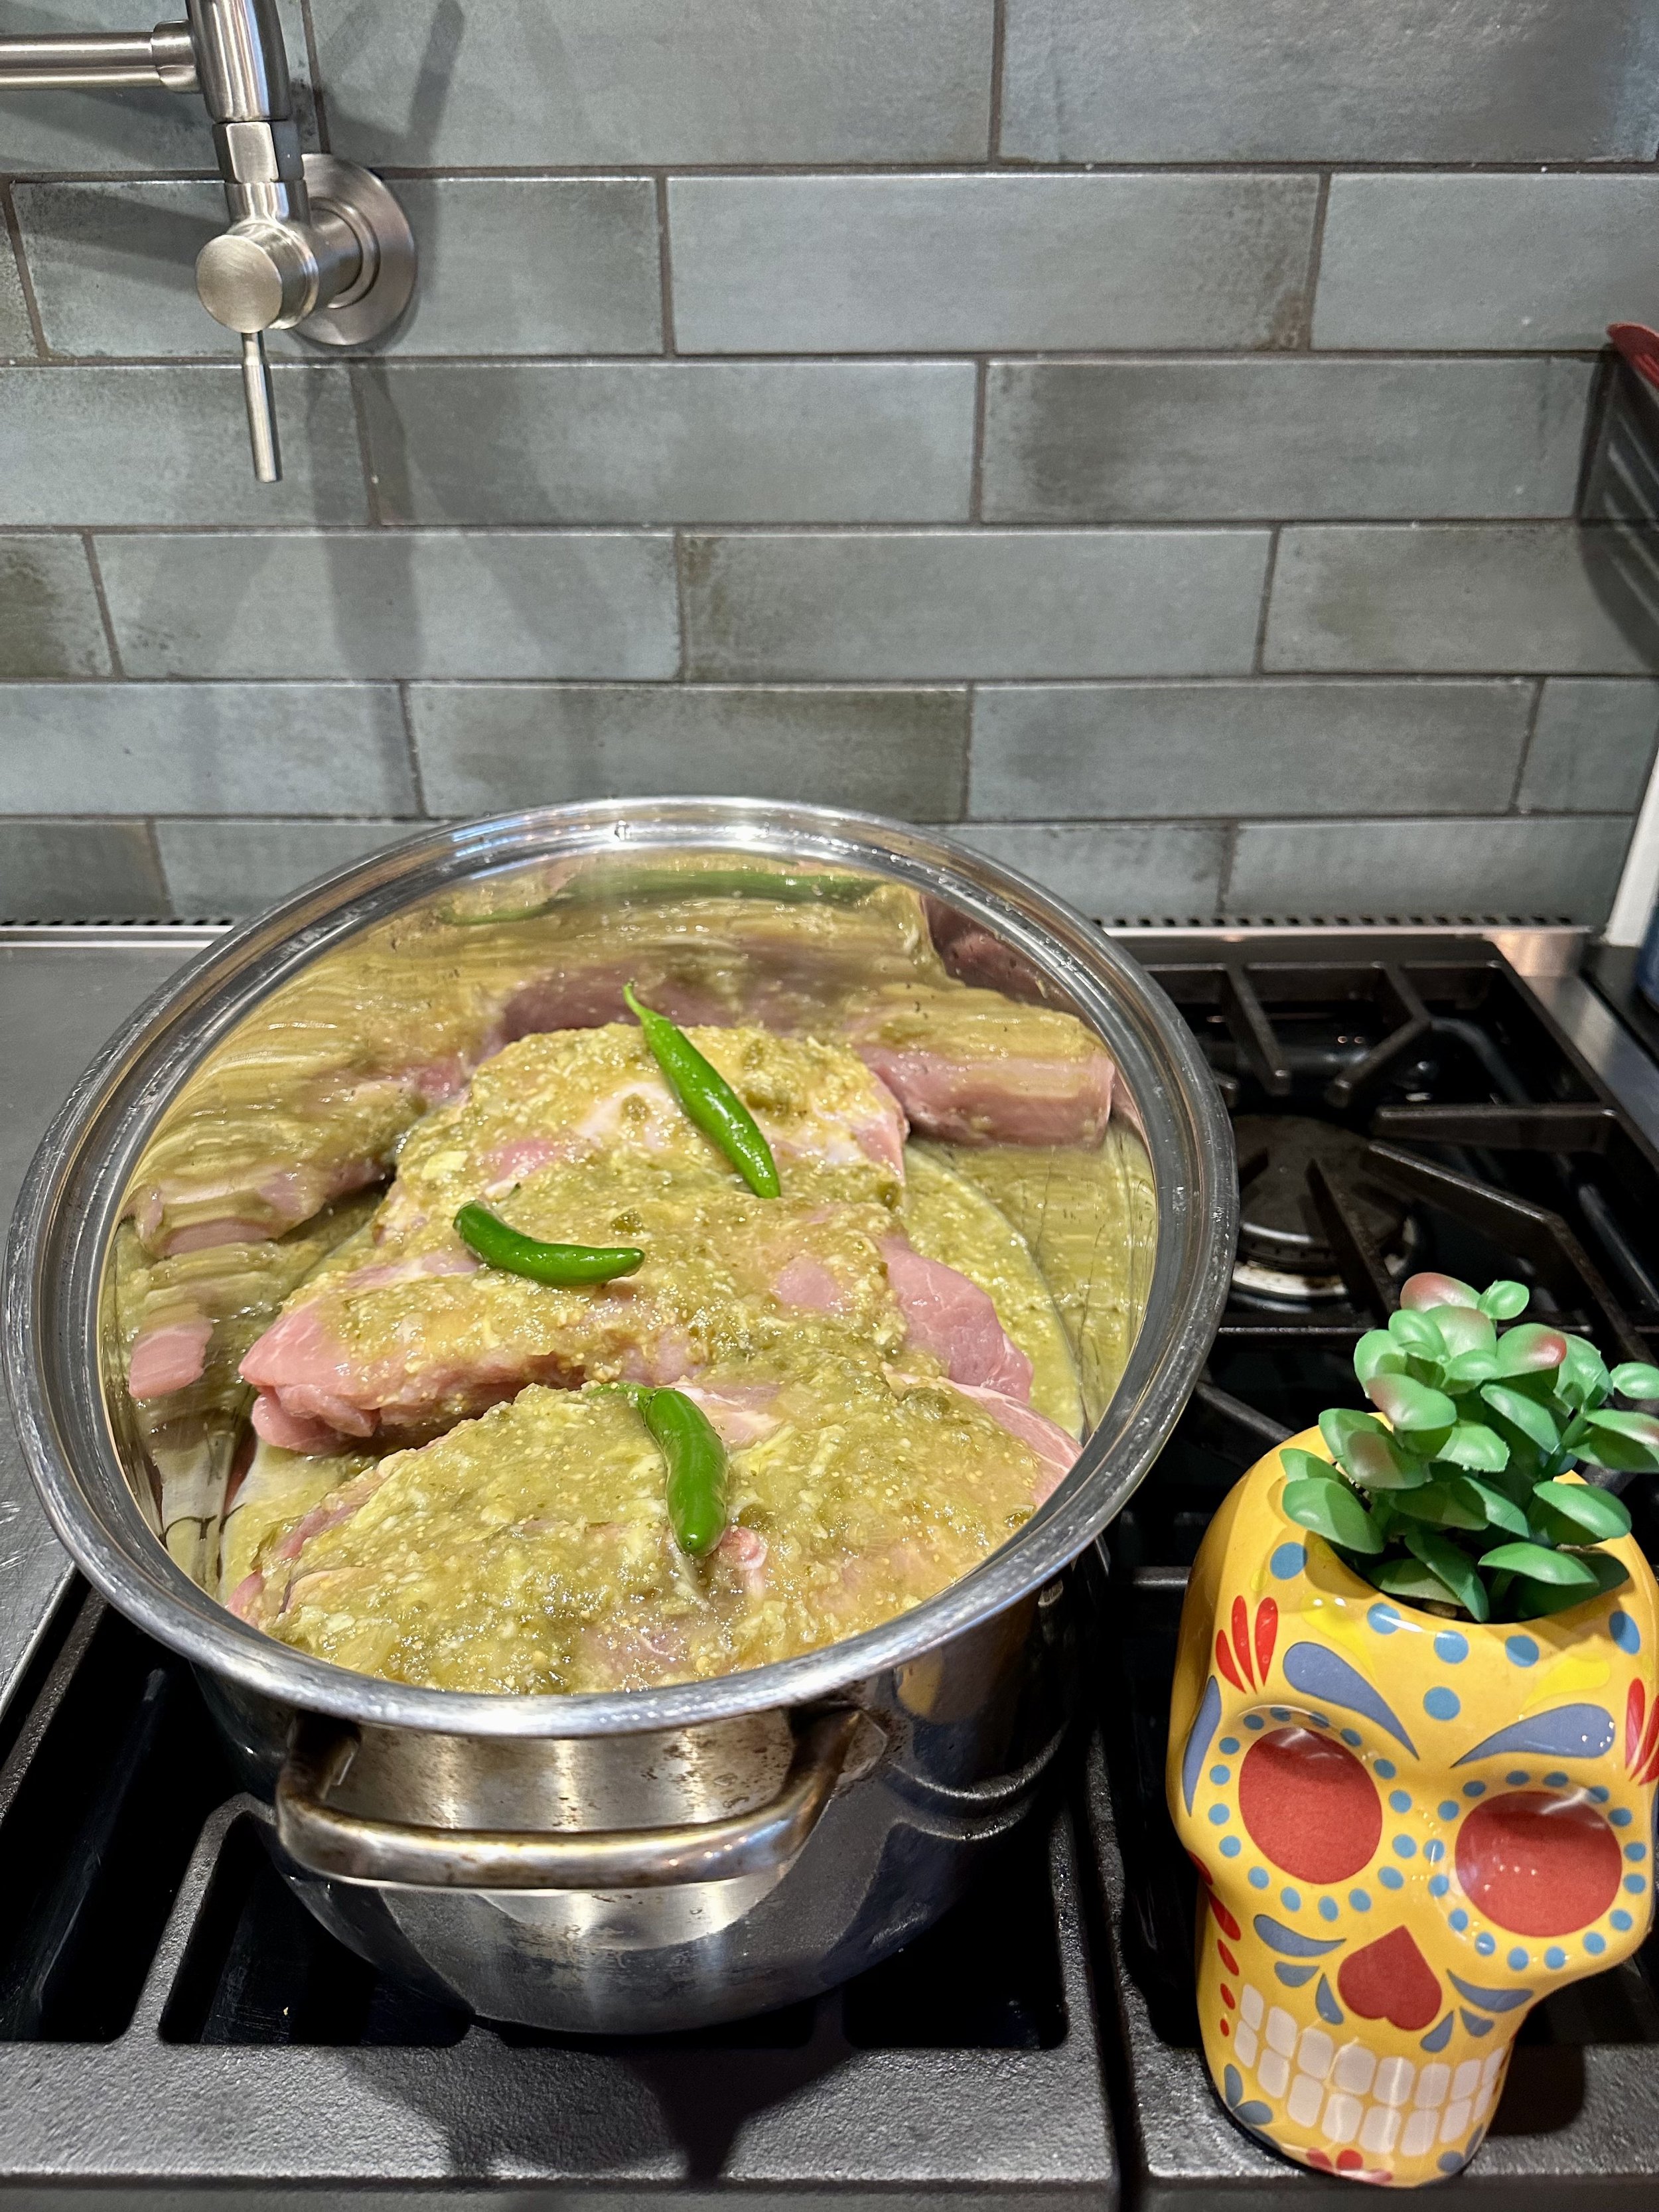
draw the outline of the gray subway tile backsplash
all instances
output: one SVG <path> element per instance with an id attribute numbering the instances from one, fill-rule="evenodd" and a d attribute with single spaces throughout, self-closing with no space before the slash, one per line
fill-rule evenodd
<path id="1" fill-rule="evenodd" d="M 13 525 L 159 526 L 213 523 L 365 522 L 368 493 L 346 371 L 277 364 L 273 373 L 285 474 L 279 486 L 258 485 L 250 471 L 240 368 L 229 360 L 221 364 L 45 364 L 0 368 L 0 523 Z"/>
<path id="2" fill-rule="evenodd" d="M 967 761 L 968 697 L 963 688 L 870 690 L 772 686 L 416 684 L 410 689 L 410 714 L 427 803 L 435 812 L 464 814 L 623 793 L 742 793 L 868 810 L 922 821 L 955 820 L 963 811 Z"/>
<path id="3" fill-rule="evenodd" d="M 368 820 L 161 819 L 154 825 L 171 909 L 183 919 L 221 919 L 258 911 L 309 883 L 375 850 L 419 833 L 422 824 L 411 820 Z"/>
<path id="4" fill-rule="evenodd" d="M 77 822 L 40 817 L 33 820 L 0 819 L 0 920 L 71 921 L 155 918 L 169 913 L 167 896 L 149 826 L 138 822 Z"/>
<path id="5" fill-rule="evenodd" d="M 750 0 L 312 0 L 335 143 L 372 164 L 415 167 L 684 165 L 983 160 L 988 149 L 994 0 L 789 0 L 787 6 L 757 6 Z"/>
<path id="6" fill-rule="evenodd" d="M 662 678 L 675 674 L 679 659 L 672 541 L 664 534 L 616 532 L 374 533 L 111 535 L 99 544 L 111 614 L 128 675 L 240 678 L 561 677 Z"/>
<path id="7" fill-rule="evenodd" d="M 1503 812 L 1509 805 L 1526 738 L 1534 687 L 1526 682 L 1251 681 L 1204 684 L 985 685 L 975 693 L 969 812 L 997 819 L 1170 816 L 1222 817 Z"/>
<path id="8" fill-rule="evenodd" d="M 964 844 L 1041 883 L 1094 919 L 1128 922 L 1146 921 L 1201 921 L 1213 918 L 1218 909 L 1229 833 L 1218 825 L 1066 821 L 1048 823 L 973 822 L 952 832 Z"/>
<path id="9" fill-rule="evenodd" d="M 662 344 L 660 256 L 654 186 L 649 178 L 507 178 L 399 179 L 396 191 L 415 232 L 421 276 L 413 301 L 396 333 L 377 350 L 426 354 L 628 354 L 656 352 Z"/>
<path id="10" fill-rule="evenodd" d="M 649 178 L 507 178 L 402 179 L 396 188 L 416 235 L 421 276 L 410 309 L 375 350 L 435 354 L 652 354 L 662 347 L 660 248 L 654 187 Z M 195 257 L 225 222 L 222 189 L 210 179 L 76 180 L 46 179 L 15 186 L 19 227 L 49 347 L 70 356 L 225 356 L 234 340 L 206 314 L 194 291 Z M 271 349 L 294 358 L 318 359 L 323 349 L 288 332 L 274 332 Z"/>
<path id="11" fill-rule="evenodd" d="M 396 364 L 360 371 L 371 454 L 386 519 L 430 522 L 841 522 L 966 520 L 971 495 L 975 374 L 970 362 L 660 362 Z"/>
<path id="12" fill-rule="evenodd" d="M 111 662 L 87 549 L 78 535 L 0 535 L 0 680 L 104 676 L 111 672 Z"/>
<path id="13" fill-rule="evenodd" d="M 1291 343 L 1301 325 L 1318 187 L 1310 175 L 1150 174 L 680 178 L 669 185 L 676 332 L 682 349 L 696 352 L 812 352 L 1195 347 L 1262 348 Z"/>
<path id="14" fill-rule="evenodd" d="M 1643 581 L 1651 554 L 1609 528 L 1581 530 L 1565 524 L 1499 526 L 1294 526 L 1283 532 L 1274 574 L 1264 659 L 1269 672 L 1331 670 L 1638 674 L 1655 665 L 1653 619 L 1632 599 L 1628 573 L 1634 562 Z"/>
<path id="15" fill-rule="evenodd" d="M 1008 156 L 1037 161 L 1334 161 L 1394 162 L 1651 160 L 1659 143 L 1659 20 L 1644 0 L 1485 0 L 1451 6 L 1440 0 L 1008 0 L 1002 149 Z"/>
<path id="16" fill-rule="evenodd" d="M 1643 318 L 1659 209 L 1659 176 L 1644 173 L 1607 175 L 1559 173 L 1338 175 L 1331 184 L 1312 336 L 1316 347 L 1443 349 L 1600 349 L 1609 322 Z"/>
<path id="17" fill-rule="evenodd" d="M 684 561 L 689 672 L 702 678 L 824 678 L 851 680 L 1243 672 L 1250 666 L 1269 540 L 1261 531 L 764 532 L 689 539 Z"/>
<path id="18" fill-rule="evenodd" d="M 0 684 L 0 813 L 82 815 L 152 814 L 285 814 L 301 802 L 327 814 L 415 813 L 416 799 L 398 699 L 393 686 L 268 684 L 248 687 L 203 684 Z"/>
<path id="19" fill-rule="evenodd" d="M 1247 823 L 1240 828 L 1225 901 L 1227 913 L 1243 919 L 1361 921 L 1509 918 L 1595 922 L 1606 916 L 1630 834 L 1630 818 L 1624 815 L 1339 823 Z"/>
<path id="20" fill-rule="evenodd" d="M 1210 362 L 994 362 L 989 374 L 985 432 L 983 513 L 992 520 L 1121 520 L 1566 516 L 1572 509 L 1595 369 L 1588 362 L 1547 358 L 1498 361 L 1324 360 L 1304 357 Z"/>
<path id="21" fill-rule="evenodd" d="M 48 349 L 73 356 L 177 356 L 234 359 L 234 338 L 210 317 L 196 295 L 193 270 L 197 255 L 227 221 L 222 188 L 207 178 L 103 181 L 49 178 L 17 182 L 13 191 L 20 236 Z M 211 160 L 211 139 L 204 130 L 197 167 Z M 273 350 L 292 348 L 292 339 L 273 337 Z"/>
<path id="22" fill-rule="evenodd" d="M 1552 678 L 1544 684 L 1518 798 L 1522 812 L 1631 812 L 1639 805 L 1659 737 L 1659 681 Z"/>
<path id="23" fill-rule="evenodd" d="M 0 914 L 244 912 L 427 818 L 613 793 L 749 791 L 948 824 L 1103 916 L 1185 919 L 1256 910 L 1603 915 L 1659 732 L 1659 541 L 1575 519 L 1659 496 L 1659 441 L 1629 395 L 1617 445 L 1587 472 L 1607 321 L 1648 319 L 1659 185 L 1659 0 L 280 0 L 304 142 L 386 170 L 416 234 L 421 279 L 400 325 L 357 352 L 272 332 L 285 480 L 252 482 L 233 338 L 200 307 L 192 264 L 226 217 L 201 100 L 161 93 L 0 94 L 0 155 L 20 246 L 0 224 Z M 127 0 L 23 0 L 14 29 L 128 27 Z"/>

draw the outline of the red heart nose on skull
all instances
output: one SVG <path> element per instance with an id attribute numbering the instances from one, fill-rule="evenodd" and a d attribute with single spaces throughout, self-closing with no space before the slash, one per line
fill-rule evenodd
<path id="1" fill-rule="evenodd" d="M 1340 1997 L 1350 2010 L 1367 2019 L 1386 2019 L 1401 2031 L 1414 2031 L 1426 2027 L 1436 2019 L 1440 2007 L 1440 1984 L 1407 1928 L 1401 1926 L 1349 1955 L 1339 1969 L 1338 1984 Z"/>

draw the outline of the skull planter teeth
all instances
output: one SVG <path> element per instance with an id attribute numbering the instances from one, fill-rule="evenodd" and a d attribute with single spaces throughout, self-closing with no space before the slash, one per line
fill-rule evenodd
<path id="1" fill-rule="evenodd" d="M 1516 2032 L 1533 2004 L 1567 1982 L 1613 1966 L 1637 1950 L 1650 1923 L 1655 1780 L 1659 1778 L 1659 1584 L 1627 1534 L 1596 1545 L 1589 1595 L 1567 1580 L 1540 1617 L 1475 1618 L 1537 1604 L 1538 1584 L 1490 1560 L 1516 1523 L 1473 1531 L 1468 1515 L 1437 1524 L 1457 1532 L 1478 1571 L 1463 1610 L 1449 1601 L 1460 1575 L 1446 1551 L 1415 1544 L 1395 1574 L 1385 1554 L 1435 1522 L 1403 1515 L 1402 1498 L 1441 1516 L 1453 1427 L 1375 1429 L 1398 1444 L 1397 1474 L 1435 1462 L 1435 1479 L 1349 1491 L 1368 1527 L 1338 1520 L 1347 1543 L 1316 1533 L 1305 1490 L 1315 1462 L 1330 1487 L 1355 1474 L 1351 1439 L 1370 1416 L 1336 1414 L 1263 1459 L 1234 1487 L 1207 1531 L 1188 1583 L 1176 1679 L 1167 1784 L 1176 1831 L 1200 1872 L 1197 2005 L 1213 2082 L 1234 2118 L 1280 2153 L 1312 2168 L 1405 2186 L 1457 2172 L 1478 2149 L 1498 2097 Z M 1553 1409 L 1557 1450 L 1522 1449 L 1516 1424 L 1486 1429 L 1516 1449 L 1480 1479 L 1518 1503 L 1545 1547 L 1568 1526 L 1528 1496 L 1543 1481 L 1559 1493 L 1565 1455 L 1597 1462 L 1598 1443 L 1567 1441 L 1608 1393 L 1599 1358 L 1580 1400 L 1553 1370 L 1531 1385 L 1533 1403 Z M 1620 1465 L 1659 1464 L 1659 1425 L 1620 1412 L 1606 1454 Z M 1610 1379 L 1628 1394 L 1659 1394 L 1659 1374 L 1632 1366 Z M 1393 1371 L 1435 1394 L 1421 1346 Z M 1449 1577 L 1434 1599 L 1419 1571 L 1425 1547 Z M 1588 1513 L 1628 1517 L 1600 1491 Z M 1564 1577 L 1587 1554 L 1565 1549 Z"/>

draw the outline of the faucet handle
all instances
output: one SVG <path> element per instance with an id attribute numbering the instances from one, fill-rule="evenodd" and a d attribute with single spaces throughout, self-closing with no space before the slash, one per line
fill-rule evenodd
<path id="1" fill-rule="evenodd" d="M 243 379 L 257 478 L 263 483 L 280 481 L 280 462 L 264 333 L 269 329 L 299 328 L 302 336 L 325 347 L 358 345 L 390 328 L 406 307 L 416 280 L 416 246 L 407 220 L 391 191 L 373 173 L 332 156 L 307 155 L 304 156 L 305 216 L 257 215 L 240 220 L 203 246 L 196 268 L 198 291 L 207 311 L 223 325 L 241 334 Z"/>
<path id="2" fill-rule="evenodd" d="M 281 459 L 271 379 L 263 330 L 241 333 L 243 383 L 256 480 L 264 484 L 281 481 Z"/>

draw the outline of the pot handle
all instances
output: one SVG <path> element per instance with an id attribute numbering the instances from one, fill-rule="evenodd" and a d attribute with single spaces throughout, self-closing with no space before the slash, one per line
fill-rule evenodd
<path id="1" fill-rule="evenodd" d="M 358 1744 L 356 1729 L 313 1717 L 303 1722 L 277 1780 L 275 1803 L 277 1835 L 290 1857 L 307 1871 L 333 1881 L 420 1888 L 548 1891 L 657 1887 L 732 1879 L 775 1870 L 802 1849 L 829 1803 L 847 1761 L 862 1715 L 854 1708 L 822 1712 L 801 1731 L 781 1790 L 757 1809 L 715 1821 L 635 1830 L 543 1832 L 428 1826 L 362 1815 L 328 1804 L 329 1791 L 344 1777 Z"/>

